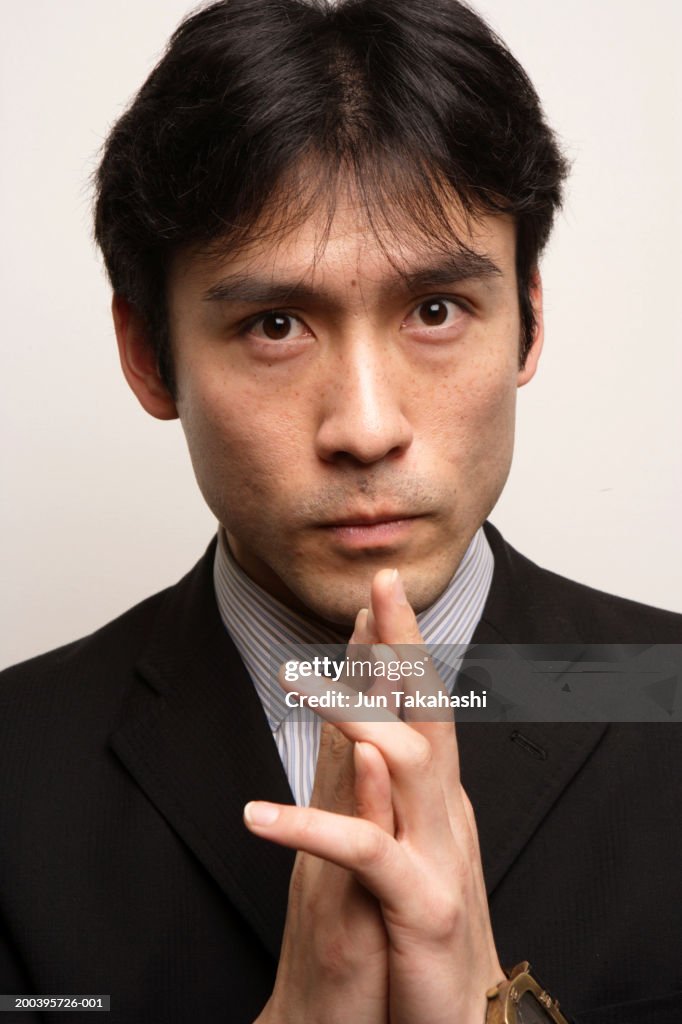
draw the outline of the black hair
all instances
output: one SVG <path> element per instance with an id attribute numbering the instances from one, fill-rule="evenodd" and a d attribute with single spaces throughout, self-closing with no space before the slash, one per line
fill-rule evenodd
<path id="1" fill-rule="evenodd" d="M 133 305 L 147 323 L 164 383 L 175 393 L 167 317 L 166 280 L 170 259 L 182 248 L 219 246 L 223 252 L 235 251 L 255 236 L 304 219 L 322 198 L 331 216 L 341 173 L 351 178 L 377 236 L 402 224 L 416 225 L 429 245 L 453 245 L 447 210 L 455 197 L 466 214 L 505 213 L 515 217 L 516 265 L 521 323 L 521 362 L 533 340 L 535 324 L 530 297 L 531 280 L 560 203 L 567 167 L 529 78 L 507 48 L 473 10 L 454 0 L 251 0 L 221 0 L 190 15 L 173 34 L 164 55 L 108 137 L 96 176 L 95 232 L 113 288 Z"/>

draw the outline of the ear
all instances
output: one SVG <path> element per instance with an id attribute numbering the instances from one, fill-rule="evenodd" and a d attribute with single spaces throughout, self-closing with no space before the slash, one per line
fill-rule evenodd
<path id="1" fill-rule="evenodd" d="M 143 319 L 127 300 L 115 294 L 112 301 L 112 312 L 122 370 L 129 385 L 146 412 L 159 419 L 168 420 L 177 418 L 178 414 L 175 403 L 162 380 L 159 373 L 156 354 Z"/>
<path id="2" fill-rule="evenodd" d="M 530 381 L 535 375 L 543 345 L 544 339 L 543 294 L 541 276 L 537 267 L 532 274 L 529 289 L 531 304 L 534 312 L 535 326 L 533 341 L 531 346 L 526 355 L 523 365 L 519 371 L 517 379 L 517 386 L 521 387 Z"/>

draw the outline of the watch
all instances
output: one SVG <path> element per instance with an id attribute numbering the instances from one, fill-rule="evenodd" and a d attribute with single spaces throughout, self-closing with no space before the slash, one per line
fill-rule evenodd
<path id="1" fill-rule="evenodd" d="M 486 992 L 488 1003 L 485 1024 L 570 1024 L 569 1020 L 560 1011 L 558 1002 L 551 997 L 538 981 L 530 972 L 530 964 L 525 960 L 506 972 L 506 980 Z"/>

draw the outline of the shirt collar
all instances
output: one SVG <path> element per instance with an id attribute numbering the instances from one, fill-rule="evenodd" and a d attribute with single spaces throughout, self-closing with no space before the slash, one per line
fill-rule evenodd
<path id="1" fill-rule="evenodd" d="M 220 615 L 254 683 L 272 731 L 276 730 L 289 712 L 274 672 L 270 650 L 291 645 L 293 657 L 299 644 L 325 645 L 346 643 L 348 636 L 313 621 L 287 607 L 252 581 L 233 558 L 224 530 L 220 527 L 214 563 L 214 586 Z M 432 605 L 416 616 L 425 642 L 430 645 L 468 645 L 480 618 L 489 592 L 494 566 L 493 555 L 482 528 L 478 529 L 448 586 Z"/>

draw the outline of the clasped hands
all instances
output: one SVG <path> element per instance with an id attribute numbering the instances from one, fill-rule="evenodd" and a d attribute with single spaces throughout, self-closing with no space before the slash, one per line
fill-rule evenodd
<path id="1" fill-rule="evenodd" d="M 252 802 L 245 809 L 245 823 L 253 833 L 299 851 L 292 874 L 285 931 L 274 991 L 255 1024 L 484 1024 L 487 990 L 503 979 L 492 935 L 473 810 L 460 782 L 456 736 L 453 720 L 402 721 L 388 711 L 370 721 L 343 721 L 339 709 L 320 709 L 319 713 L 336 724 L 324 723 L 310 808 Z M 369 606 L 359 612 L 350 644 L 396 645 L 424 643 L 396 570 L 381 570 L 373 581 Z M 443 688 L 433 669 L 428 686 Z"/>

